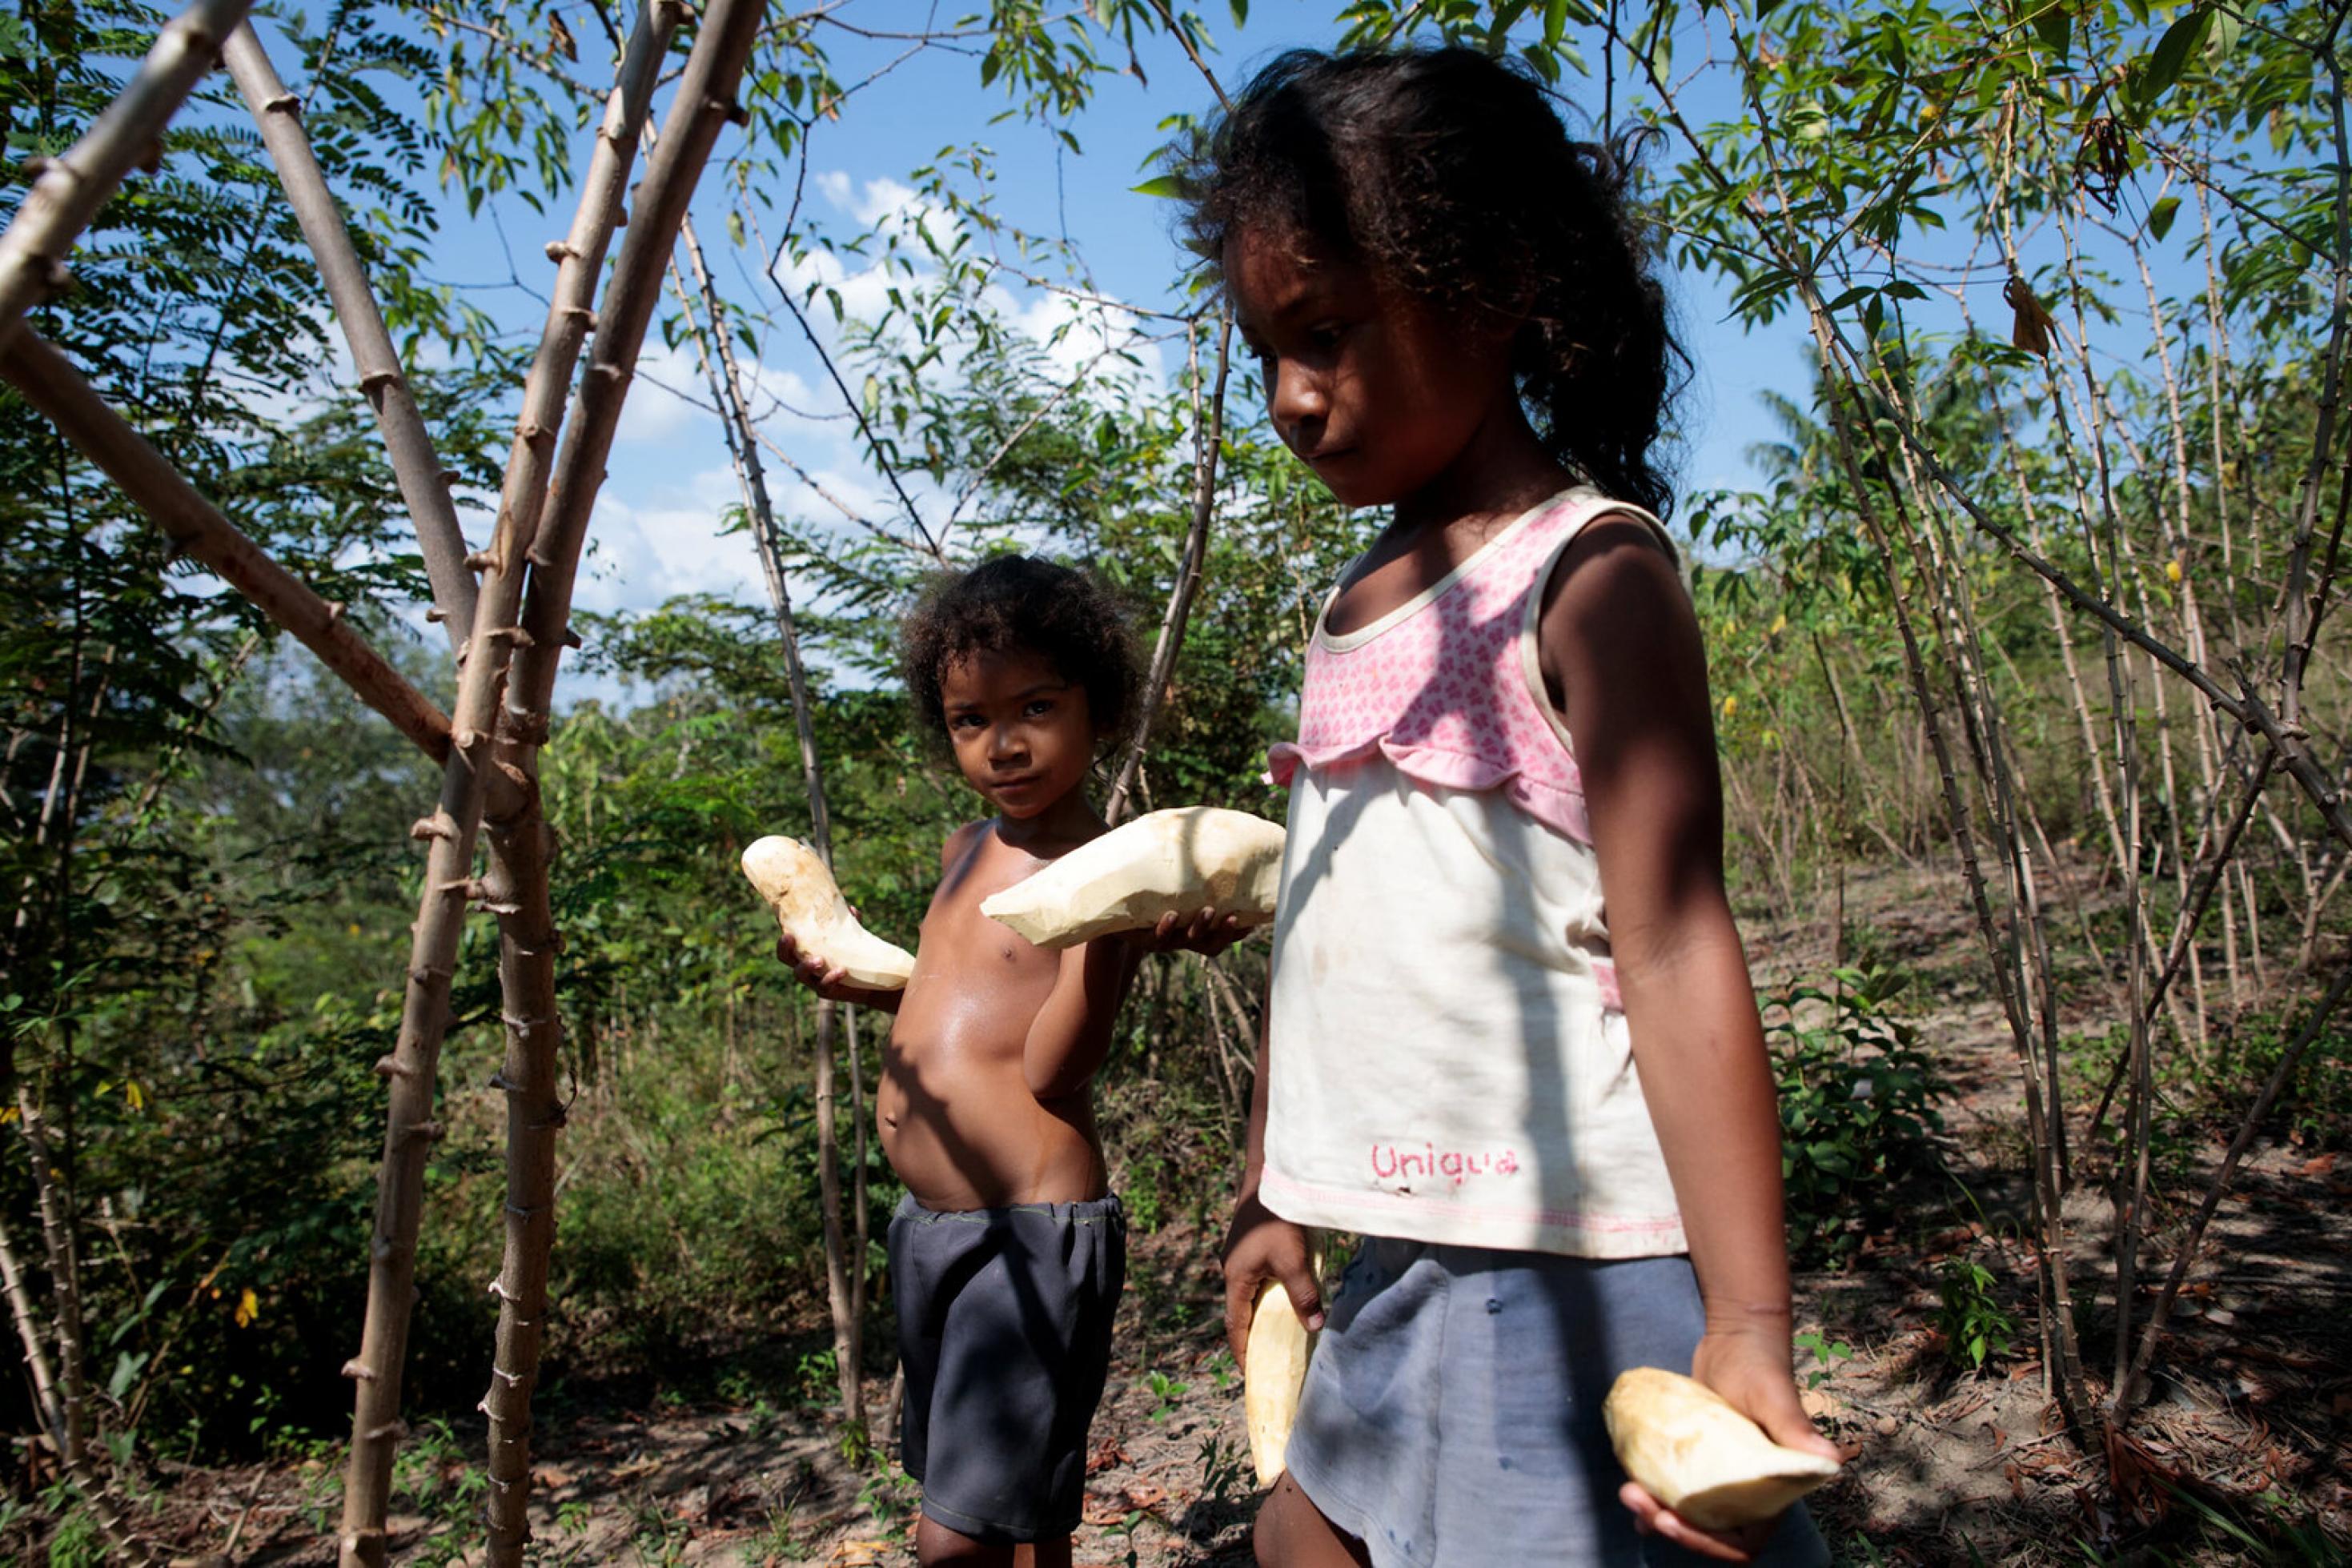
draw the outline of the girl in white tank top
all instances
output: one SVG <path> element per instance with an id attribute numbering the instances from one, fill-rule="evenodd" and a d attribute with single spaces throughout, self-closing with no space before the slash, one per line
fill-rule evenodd
<path id="1" fill-rule="evenodd" d="M 1834 1453 L 1803 1416 L 1790 1375 L 1790 1313 L 1773 1081 L 1721 873 L 1719 791 L 1699 631 L 1657 517 L 1670 497 L 1651 461 L 1676 354 L 1612 152 L 1572 143 L 1530 78 L 1473 50 L 1284 56 L 1266 68 L 1199 142 L 1186 169 L 1192 242 L 1214 263 L 1281 436 L 1347 506 L 1393 507 L 1393 520 L 1327 601 L 1307 653 L 1297 739 L 1274 747 L 1269 768 L 1290 790 L 1290 826 L 1246 1169 L 1226 1252 L 1229 1327 L 1240 1354 L 1259 1286 L 1278 1280 L 1312 1327 L 1327 1316 L 1306 1258 L 1309 1225 L 1370 1238 L 1331 1305 L 1282 1481 L 1259 1515 L 1262 1563 L 1641 1563 L 1826 1559 L 1801 1511 L 1749 1532 L 1704 1533 L 1623 1479 L 1600 1435 L 1597 1404 L 1620 1363 L 1671 1364 L 1709 1384 L 1784 1444 Z"/>

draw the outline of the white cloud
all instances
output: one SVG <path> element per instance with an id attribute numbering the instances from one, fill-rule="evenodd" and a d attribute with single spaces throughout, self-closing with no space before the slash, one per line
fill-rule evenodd
<path id="1" fill-rule="evenodd" d="M 1123 306 L 1098 303 L 1059 293 L 1043 292 L 1009 312 L 1015 329 L 1044 347 L 1047 359 L 1062 380 L 1070 381 L 1092 365 L 1090 376 L 1123 385 L 1139 377 L 1155 392 L 1169 382 L 1161 344 L 1139 340 L 1144 329 L 1143 319 Z M 1135 367 L 1105 351 L 1119 348 L 1133 353 L 1139 362 Z"/>
<path id="2" fill-rule="evenodd" d="M 765 592 L 754 549 L 748 533 L 720 534 L 723 513 L 740 500 L 733 468 L 723 465 L 693 472 L 680 480 L 643 485 L 634 498 L 624 497 L 609 484 L 599 496 L 590 530 L 595 560 L 576 589 L 575 601 L 585 610 L 647 609 L 678 594 L 707 592 L 757 601 Z"/>
<path id="3" fill-rule="evenodd" d="M 640 352 L 614 438 L 617 443 L 672 442 L 695 425 L 716 423 L 688 397 L 707 398 L 706 383 L 695 350 L 688 343 L 672 346 L 652 336 Z"/>

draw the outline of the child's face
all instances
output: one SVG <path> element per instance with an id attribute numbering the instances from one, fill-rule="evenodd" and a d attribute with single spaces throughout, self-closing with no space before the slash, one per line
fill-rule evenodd
<path id="1" fill-rule="evenodd" d="M 1036 817 L 1082 785 L 1092 762 L 1097 737 L 1085 686 L 1068 681 L 1047 660 L 1029 651 L 981 652 L 949 664 L 941 672 L 941 708 L 956 759 L 968 782 L 1009 819 Z"/>
<path id="2" fill-rule="evenodd" d="M 1445 319 L 1412 297 L 1384 287 L 1360 264 L 1331 257 L 1288 234 L 1244 227 L 1229 240 L 1223 260 L 1226 283 L 1247 348 L 1260 362 L 1270 413 L 1284 440 L 1349 507 L 1383 505 L 1408 499 L 1444 476 L 1486 420 L 1507 407 L 1516 414 L 1516 393 L 1508 370 L 1508 333 L 1474 330 Z"/>

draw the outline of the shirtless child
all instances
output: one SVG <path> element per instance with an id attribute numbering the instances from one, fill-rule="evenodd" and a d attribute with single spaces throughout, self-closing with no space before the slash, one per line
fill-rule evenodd
<path id="1" fill-rule="evenodd" d="M 778 953 L 820 996 L 897 1012 L 877 1097 L 882 1148 L 908 1192 L 889 1225 L 888 1249 L 905 1377 L 902 1463 L 925 1488 L 917 1542 L 921 1563 L 1009 1563 L 1066 1564 L 1081 1510 L 1089 1425 L 1107 1377 L 1112 1322 L 1125 1277 L 1125 1219 L 1108 1184 L 1090 1096 L 1125 992 L 1143 952 L 1181 946 L 1215 952 L 1240 934 L 1208 913 L 1055 952 L 1036 947 L 980 913 L 980 902 L 1106 830 L 1084 788 L 1095 763 L 1125 734 L 1139 681 L 1118 609 L 1090 578 L 1039 559 L 1007 556 L 943 580 L 907 620 L 904 669 L 920 719 L 945 741 L 964 778 L 1000 814 L 950 833 L 905 990 L 867 992 L 782 938 Z"/>

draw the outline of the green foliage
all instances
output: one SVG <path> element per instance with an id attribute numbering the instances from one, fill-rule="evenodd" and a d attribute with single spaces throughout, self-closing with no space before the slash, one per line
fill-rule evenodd
<path id="1" fill-rule="evenodd" d="M 49 1568 L 100 1568 L 108 1559 L 108 1547 L 93 1516 L 67 1486 L 61 1484 L 48 1489 L 44 1500 L 58 1521 L 47 1544 L 45 1559 Z"/>
<path id="2" fill-rule="evenodd" d="M 2189 1087 L 2210 1125 L 2222 1125 L 2241 1115 L 2274 1072 L 2285 1052 L 2307 1027 L 2307 1008 L 2250 1009 L 2232 1019 L 2220 1036 L 2208 1070 L 2186 1074 L 2194 1082 Z M 2297 1145 L 2321 1149 L 2340 1149 L 2352 1145 L 2352 1030 L 2339 1012 L 2309 1044 L 2273 1110 L 2272 1126 Z"/>
<path id="3" fill-rule="evenodd" d="M 1254 1470 L 1246 1442 L 1240 1439 L 1226 1440 L 1212 1430 L 1203 1434 L 1199 1450 L 1202 1476 L 1201 1493 L 1203 1499 L 1217 1505 L 1229 1506 L 1248 1500 L 1255 1492 Z"/>
<path id="4" fill-rule="evenodd" d="M 1947 1357 L 1954 1366 L 1969 1371 L 1981 1371 L 1988 1362 L 2007 1356 L 2020 1332 L 2015 1320 L 2000 1302 L 1998 1277 L 1972 1258 L 1963 1255 L 1948 1260 L 1939 1271 L 1939 1306 L 1936 1324 L 1943 1337 Z"/>
<path id="5" fill-rule="evenodd" d="M 1895 1014 L 1883 971 L 1841 970 L 1831 991 L 1801 985 L 1769 998 L 1766 1029 L 1773 1057 L 1783 1132 L 1783 1173 L 1792 1235 L 1799 1256 L 1814 1260 L 1843 1259 L 1868 1227 L 1894 1210 L 1903 1178 L 1941 1174 L 1939 1103 L 1952 1092 L 1918 1044 L 1916 1028 Z"/>
<path id="6" fill-rule="evenodd" d="M 1155 1422 L 1162 1422 L 1176 1413 L 1177 1403 L 1189 1389 L 1190 1385 L 1155 1367 L 1148 1370 L 1140 1384 L 1152 1396 L 1156 1403 L 1148 1418 Z"/>
<path id="7" fill-rule="evenodd" d="M 1837 1364 L 1851 1358 L 1854 1354 L 1853 1345 L 1843 1341 L 1833 1341 L 1817 1330 L 1795 1334 L 1792 1343 L 1796 1352 L 1811 1357 L 1816 1364 L 1802 1375 L 1807 1389 L 1818 1388 L 1833 1376 Z"/>

